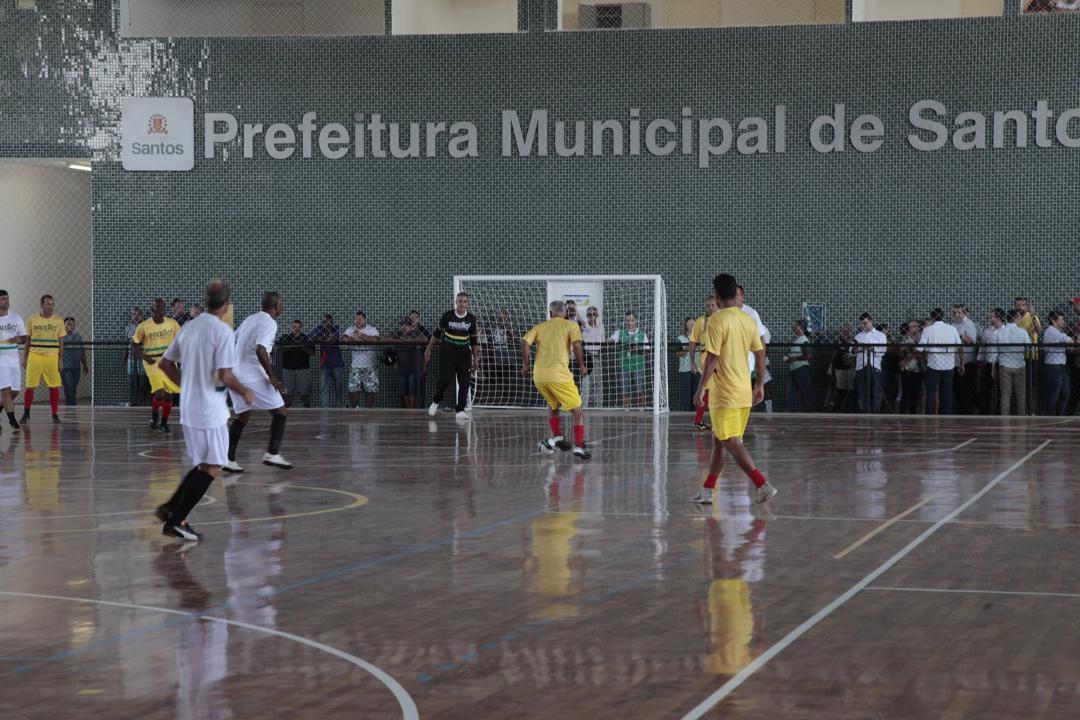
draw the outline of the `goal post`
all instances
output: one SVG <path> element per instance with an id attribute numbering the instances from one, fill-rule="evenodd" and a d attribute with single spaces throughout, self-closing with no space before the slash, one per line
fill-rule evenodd
<path id="1" fill-rule="evenodd" d="M 591 372 L 583 379 L 577 371 L 575 358 L 570 358 L 586 409 L 627 409 L 659 413 L 668 412 L 668 359 L 666 293 L 663 277 L 656 275 L 454 275 L 454 296 L 463 291 L 470 296 L 470 308 L 476 317 L 481 351 L 480 367 L 474 378 L 469 398 L 472 406 L 488 408 L 532 408 L 546 405 L 529 378 L 520 377 L 520 338 L 534 325 L 548 318 L 548 303 L 555 299 L 571 303 L 582 325 L 585 356 Z"/>

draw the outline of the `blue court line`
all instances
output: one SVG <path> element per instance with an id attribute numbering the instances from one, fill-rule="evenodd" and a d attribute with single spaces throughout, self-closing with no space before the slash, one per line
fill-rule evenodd
<path id="1" fill-rule="evenodd" d="M 453 536 L 337 569 L 275 588 L 271 590 L 237 598 L 208 609 L 193 612 L 185 616 L 177 616 L 170 620 L 158 622 L 139 629 L 102 639 L 43 658 L 39 661 L 17 667 L 7 673 L 20 674 L 53 662 L 156 632 L 160 630 L 197 620 L 205 615 L 222 611 L 244 601 L 272 598 L 283 593 L 354 573 L 376 568 L 395 561 L 412 557 L 452 544 L 461 539 L 480 537 L 498 529 L 547 514 L 545 509 L 511 517 Z M 644 477 L 605 489 L 608 496 L 641 485 L 651 477 L 647 473 Z"/>
<path id="2" fill-rule="evenodd" d="M 656 571 L 654 567 L 648 571 L 636 575 L 604 592 L 570 606 L 580 610 L 590 606 L 599 605 L 619 595 L 629 591 L 651 580 L 655 580 Z M 501 647 L 501 641 L 512 641 L 519 638 L 521 633 L 529 635 L 539 632 L 542 628 L 552 625 L 555 621 L 551 619 L 541 619 L 533 622 L 524 623 L 515 631 L 506 632 L 500 637 L 500 641 L 489 641 L 478 645 L 481 651 L 495 650 Z M 439 673 L 447 673 L 461 668 L 464 664 L 479 661 L 481 652 L 471 651 L 460 656 L 457 662 L 444 662 L 436 665 L 435 670 Z M 664 566 L 665 571 L 678 568 L 699 557 L 697 553 L 690 552 L 685 554 L 675 561 Z M 435 674 L 428 673 L 415 676 L 415 680 L 422 683 L 429 683 L 437 679 Z"/>
<path id="3" fill-rule="evenodd" d="M 270 598 L 292 590 L 305 587 L 349 574 L 380 567 L 388 563 L 422 554 L 449 545 L 463 538 L 479 537 L 498 529 L 546 514 L 546 509 L 512 517 L 457 535 L 337 569 L 275 588 L 271 590 L 237 598 L 217 606 L 146 626 L 142 628 L 99 640 L 49 656 L 41 658 L 37 661 L 14 668 L 11 673 L 20 674 L 52 662 L 64 659 L 88 651 L 112 645 L 174 626 L 188 623 L 205 615 L 222 611 L 245 601 Z"/>

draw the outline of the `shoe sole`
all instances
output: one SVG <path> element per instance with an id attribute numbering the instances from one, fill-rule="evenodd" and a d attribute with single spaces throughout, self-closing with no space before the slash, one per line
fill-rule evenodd
<path id="1" fill-rule="evenodd" d="M 286 470 L 294 468 L 292 465 L 285 465 L 279 464 L 264 460 L 263 463 L 264 465 L 281 469 Z"/>
<path id="2" fill-rule="evenodd" d="M 236 469 L 231 469 L 223 466 L 222 469 L 225 473 L 238 474 L 242 473 L 246 470 L 244 468 Z"/>

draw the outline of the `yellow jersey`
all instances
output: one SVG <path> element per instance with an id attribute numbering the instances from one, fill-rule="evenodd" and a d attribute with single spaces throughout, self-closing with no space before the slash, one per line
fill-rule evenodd
<path id="1" fill-rule="evenodd" d="M 29 337 L 29 353 L 47 356 L 57 356 L 61 339 L 67 335 L 63 318 L 54 313 L 51 317 L 46 318 L 36 312 L 27 319 L 26 324 Z"/>
<path id="2" fill-rule="evenodd" d="M 750 371 L 746 361 L 748 353 L 764 349 L 756 324 L 752 318 L 737 307 L 729 307 L 715 313 L 708 319 L 705 336 L 705 350 L 719 358 L 716 368 L 708 383 L 710 408 L 748 408 L 753 406 Z"/>
<path id="3" fill-rule="evenodd" d="M 695 320 L 690 333 L 689 340 L 693 343 L 697 344 L 699 353 L 698 372 L 702 369 L 706 353 L 704 342 L 704 338 L 707 319 L 703 314 Z"/>
<path id="4" fill-rule="evenodd" d="M 131 341 L 142 346 L 142 353 L 144 357 L 157 358 L 163 355 L 165 351 L 177 336 L 180 330 L 180 325 L 173 319 L 167 316 L 160 324 L 155 322 L 152 318 L 145 320 L 138 325 Z"/>
<path id="5" fill-rule="evenodd" d="M 537 346 L 534 367 L 534 381 L 546 383 L 573 382 L 574 378 L 569 369 L 570 346 L 575 342 L 582 342 L 581 328 L 577 323 L 561 318 L 552 318 L 532 327 L 522 339 L 529 344 Z"/>

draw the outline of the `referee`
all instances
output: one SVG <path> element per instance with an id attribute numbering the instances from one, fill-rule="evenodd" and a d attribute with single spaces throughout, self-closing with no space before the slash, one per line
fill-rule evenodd
<path id="1" fill-rule="evenodd" d="M 475 316 L 469 310 L 470 296 L 462 291 L 456 295 L 455 308 L 444 313 L 424 353 L 424 363 L 425 371 L 429 363 L 433 347 L 437 343 L 441 345 L 440 367 L 438 385 L 431 404 L 428 409 L 428 415 L 434 417 L 447 389 L 456 376 L 457 384 L 456 419 L 465 420 L 470 380 L 470 370 L 475 371 L 479 364 L 479 347 L 477 343 L 477 324 Z"/>

